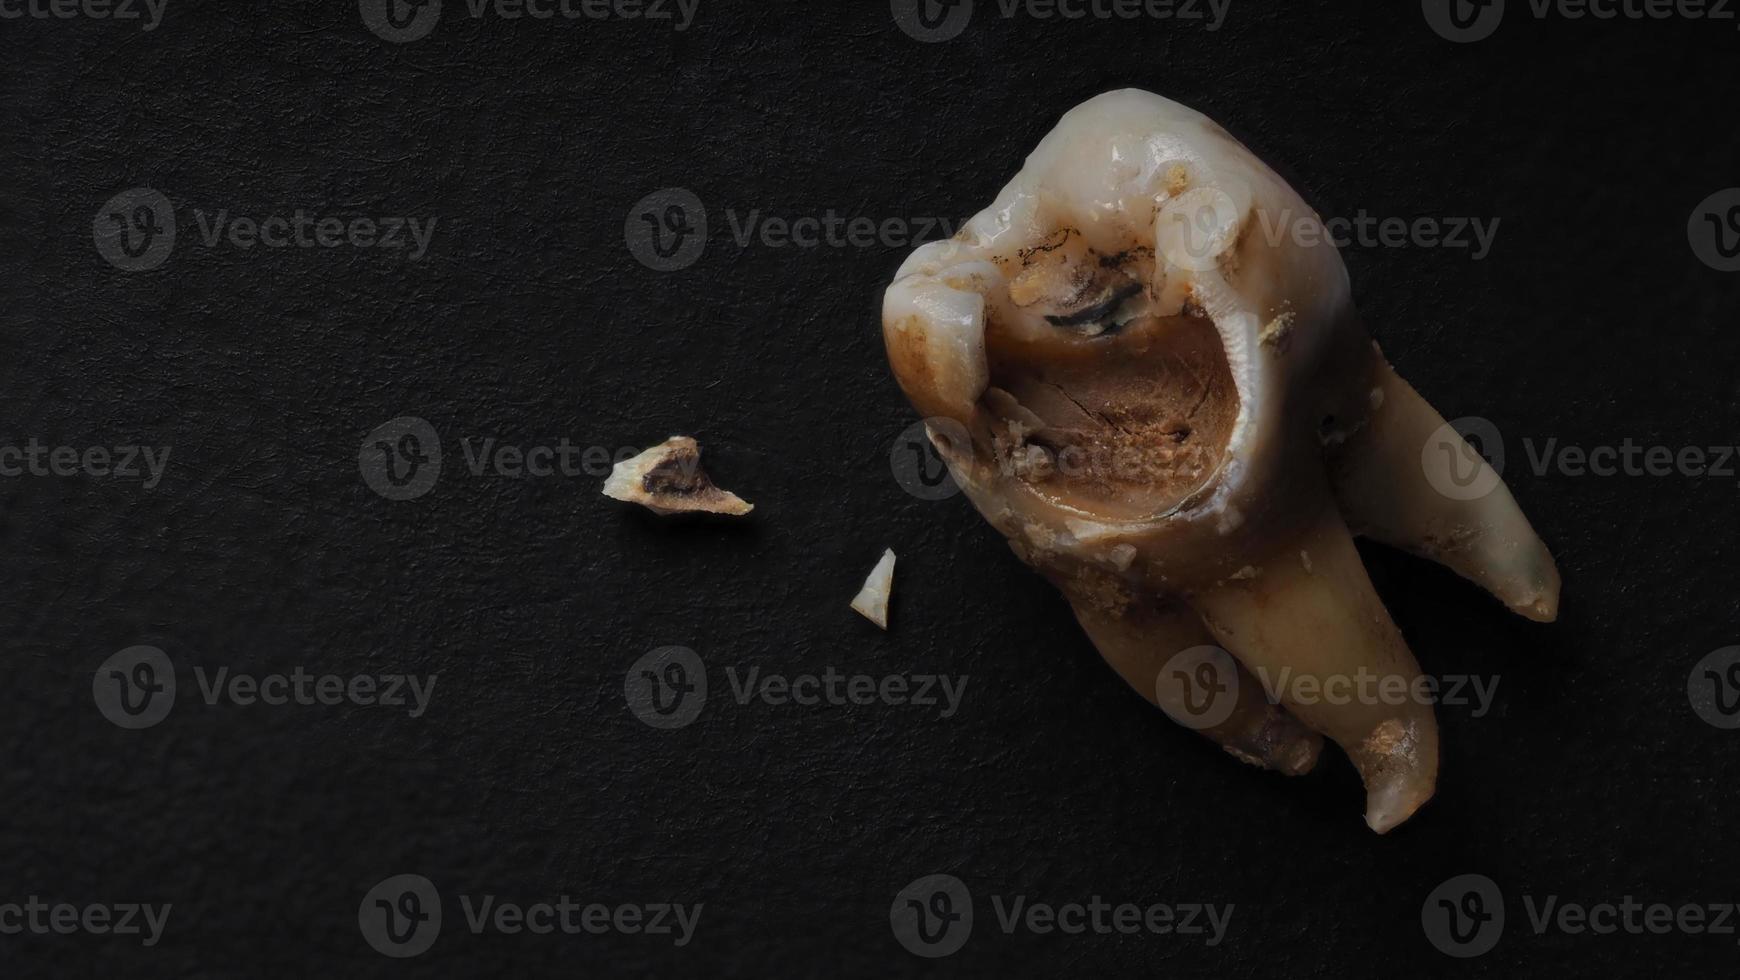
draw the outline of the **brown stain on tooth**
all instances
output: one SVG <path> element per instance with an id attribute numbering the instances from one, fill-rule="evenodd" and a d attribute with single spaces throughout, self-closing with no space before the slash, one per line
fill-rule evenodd
<path id="1" fill-rule="evenodd" d="M 616 465 L 601 492 L 611 498 L 640 505 L 658 514 L 703 513 L 731 516 L 745 516 L 753 510 L 753 506 L 735 495 L 716 487 L 701 466 L 699 445 L 691 437 L 676 436 Z"/>

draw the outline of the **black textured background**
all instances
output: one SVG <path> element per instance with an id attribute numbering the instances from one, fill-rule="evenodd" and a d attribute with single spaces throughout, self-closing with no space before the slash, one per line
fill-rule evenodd
<path id="1" fill-rule="evenodd" d="M 1740 635 L 1733 613 L 1737 478 L 1534 476 L 1521 443 L 1715 445 L 1734 442 L 1740 282 L 1697 261 L 1686 222 L 1706 195 L 1739 182 L 1735 23 L 1536 20 L 1515 10 L 1492 40 L 1456 46 L 1430 31 L 1418 5 L 1234 1 L 1224 29 L 1168 22 L 1001 20 L 988 1 L 963 37 L 927 46 L 898 31 L 886 3 L 706 1 L 687 32 L 637 21 L 472 21 L 457 0 L 428 39 L 391 45 L 365 29 L 355 3 L 171 0 L 157 31 L 97 20 L 0 20 L 0 444 L 172 445 L 161 486 L 80 477 L 0 479 L 0 610 L 6 630 L 0 901 L 174 902 L 166 938 L 151 950 L 119 937 L 0 935 L 0 976 L 1136 975 L 1211 977 L 1733 975 L 1736 937 L 1532 934 L 1516 896 L 1707 903 L 1740 900 L 1732 795 L 1740 742 L 1696 717 L 1685 696 L 1692 664 Z M 1145 704 L 1104 667 L 1056 597 L 960 499 L 927 504 L 891 477 L 889 446 L 913 419 L 880 354 L 878 296 L 905 248 L 739 248 L 725 213 L 962 218 L 986 204 L 1065 109 L 1101 91 L 1133 84 L 1207 111 L 1277 165 L 1324 213 L 1501 218 L 1492 255 L 1419 248 L 1347 250 L 1357 298 L 1390 359 L 1448 417 L 1483 415 L 1506 435 L 1512 489 L 1564 568 L 1562 621 L 1531 626 L 1442 569 L 1366 548 L 1374 580 L 1427 671 L 1501 676 L 1493 714 L 1442 707 L 1443 772 L 1436 800 L 1389 838 L 1363 827 L 1358 779 L 1338 752 L 1297 781 L 1243 767 Z M 641 447 L 678 431 L 700 438 L 715 477 L 760 505 L 744 524 L 662 522 L 601 497 L 598 478 L 478 479 L 464 470 L 459 439 Z M 460 928 L 459 892 L 513 899 L 704 903 L 700 932 L 686 949 L 649 936 L 474 936 Z M 246 670 L 439 674 L 428 715 L 379 708 L 206 706 L 190 668 Z M 918 708 L 737 705 L 723 668 L 970 675 L 962 712 L 946 721 Z M 387 251 L 205 248 L 190 213 L 290 214 L 435 216 L 434 246 L 420 262 Z M 988 895 L 1067 901 L 1236 903 L 1228 940 L 1001 934 Z M 933 871 L 959 875 L 980 899 L 974 938 L 953 958 L 927 963 L 896 945 L 887 917 L 896 891 Z M 358 934 L 357 905 L 370 886 L 397 873 L 426 874 L 447 896 L 447 925 L 432 951 L 410 961 L 382 958 Z M 1510 895 L 1510 926 L 1495 952 L 1461 963 L 1432 948 L 1419 923 L 1426 893 L 1460 873 L 1488 874 Z M 92 705 L 91 672 L 131 644 L 159 645 L 176 661 L 183 692 L 167 721 L 143 732 L 115 728 Z M 623 671 L 664 643 L 698 650 L 716 689 L 697 723 L 655 732 L 625 708 Z M 399 415 L 428 419 L 450 457 L 438 487 L 415 503 L 383 500 L 359 476 L 362 437 Z M 117 192 L 141 185 L 174 201 L 183 237 L 161 269 L 118 271 L 92 246 L 92 217 Z M 714 223 L 701 261 L 673 274 L 648 270 L 624 246 L 630 208 L 660 187 L 691 189 Z M 883 546 L 901 554 L 892 632 L 879 634 L 845 606 Z"/>

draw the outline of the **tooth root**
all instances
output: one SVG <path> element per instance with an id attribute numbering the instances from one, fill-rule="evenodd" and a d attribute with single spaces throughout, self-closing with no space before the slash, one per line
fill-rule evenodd
<path id="1" fill-rule="evenodd" d="M 1291 775 L 1301 775 L 1313 769 L 1321 752 L 1322 738 L 1266 698 L 1256 678 L 1223 652 L 1210 649 L 1215 640 L 1191 609 L 1178 602 L 1136 600 L 1127 609 L 1116 613 L 1102 610 L 1080 596 L 1071 602 L 1079 622 L 1104 658 L 1132 688 L 1177 721 L 1204 734 L 1243 761 Z"/>
<path id="2" fill-rule="evenodd" d="M 1438 562 L 1488 590 L 1516 612 L 1534 621 L 1549 622 L 1557 618 L 1560 580 L 1556 564 L 1498 475 L 1374 349 L 1375 408 L 1368 423 L 1337 452 L 1335 482 L 1345 516 L 1356 532 Z"/>
<path id="3" fill-rule="evenodd" d="M 1312 526 L 1255 574 L 1194 593 L 1189 599 L 1216 640 L 1251 670 L 1294 717 L 1338 743 L 1354 762 L 1367 788 L 1367 824 L 1380 834 L 1403 822 L 1433 795 L 1437 766 L 1437 730 L 1430 703 L 1415 695 L 1421 671 L 1373 589 L 1346 527 L 1333 507 L 1325 505 Z"/>

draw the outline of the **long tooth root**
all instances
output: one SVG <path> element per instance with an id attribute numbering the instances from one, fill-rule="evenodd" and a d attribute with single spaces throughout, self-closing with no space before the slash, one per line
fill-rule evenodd
<path id="1" fill-rule="evenodd" d="M 1351 435 L 1334 456 L 1333 477 L 1344 514 L 1357 533 L 1437 561 L 1492 593 L 1518 613 L 1534 621 L 1549 622 L 1557 617 L 1561 581 L 1556 563 L 1498 475 L 1373 348 L 1374 410 L 1365 426 Z"/>
<path id="2" fill-rule="evenodd" d="M 1179 723 L 1202 733 L 1242 761 L 1294 776 L 1312 771 L 1320 755 L 1322 738 L 1265 697 L 1262 687 L 1251 673 L 1213 645 L 1214 639 L 1195 614 L 1181 603 L 1137 600 L 1121 611 L 1106 610 L 1076 592 L 1071 601 L 1078 620 L 1103 657 L 1132 688 Z"/>
<path id="3" fill-rule="evenodd" d="M 1333 507 L 1326 506 L 1297 542 L 1254 574 L 1195 592 L 1189 599 L 1216 640 L 1262 681 L 1269 691 L 1296 719 L 1340 744 L 1360 772 L 1367 791 L 1366 823 L 1381 834 L 1404 821 L 1433 795 L 1437 766 L 1437 729 L 1430 703 L 1407 695 L 1399 697 L 1380 693 L 1418 690 L 1419 667 L 1373 589 L 1346 527 Z"/>

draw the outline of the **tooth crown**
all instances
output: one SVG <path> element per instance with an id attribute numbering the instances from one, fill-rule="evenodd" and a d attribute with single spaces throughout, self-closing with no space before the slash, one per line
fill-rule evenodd
<path id="1" fill-rule="evenodd" d="M 951 241 L 927 244 L 910 255 L 883 297 L 883 332 L 892 370 L 961 488 L 1024 561 L 1043 572 L 1069 597 L 1085 630 L 1120 674 L 1170 714 L 1188 702 L 1158 656 L 1217 642 L 1233 651 L 1232 678 L 1252 688 L 1273 666 L 1321 678 L 1360 670 L 1412 679 L 1419 670 L 1371 588 L 1351 541 L 1351 529 L 1443 562 L 1534 619 L 1555 616 L 1559 581 L 1551 558 L 1500 482 L 1384 360 L 1359 322 L 1344 265 L 1314 211 L 1271 169 L 1208 117 L 1151 93 L 1125 89 L 1095 98 L 1066 114 L 1000 194 Z M 1238 757 L 1290 773 L 1310 768 L 1321 732 L 1341 744 L 1366 778 L 1371 826 L 1386 831 L 1429 798 L 1436 769 L 1436 729 L 1429 706 L 1354 705 L 1335 710 L 1290 700 L 1285 691 L 1238 700 L 1228 721 L 1203 729 Z M 1428 469 L 1434 439 L 1496 488 L 1479 500 L 1456 499 L 1436 491 Z"/>
<path id="2" fill-rule="evenodd" d="M 1087 512 L 1052 516 L 1054 526 L 1069 518 L 1092 539 L 1115 536 L 1138 547 L 1158 534 L 1220 536 L 1263 531 L 1293 495 L 1251 494 L 1248 486 L 1270 487 L 1292 470 L 1285 458 L 1327 414 L 1354 426 L 1359 403 L 1312 381 L 1334 362 L 1359 362 L 1366 342 L 1351 305 L 1346 271 L 1326 235 L 1293 232 L 1320 219 L 1289 186 L 1213 121 L 1192 110 L 1149 93 L 1127 90 L 1105 94 L 1071 111 L 1030 156 L 1021 173 L 951 241 L 926 244 L 906 259 L 884 299 L 885 338 L 896 375 L 919 411 L 969 425 L 990 382 L 986 346 L 987 323 L 1012 342 L 1048 343 L 1068 316 L 1052 307 L 1078 299 L 1077 286 L 1091 302 L 1139 293 L 1136 315 L 1175 316 L 1190 310 L 1213 320 L 1238 397 L 1238 411 L 1220 463 L 1221 473 L 1208 492 L 1169 512 L 1113 520 Z M 1120 261 L 1123 284 L 1070 283 L 1067 269 L 1101 271 L 1108 260 Z M 1213 561 L 1205 574 L 1234 571 Z"/>

